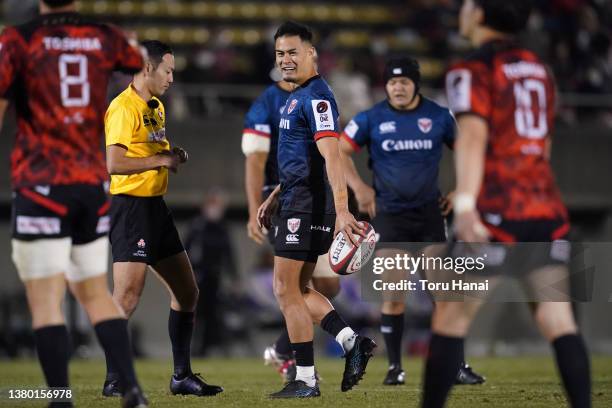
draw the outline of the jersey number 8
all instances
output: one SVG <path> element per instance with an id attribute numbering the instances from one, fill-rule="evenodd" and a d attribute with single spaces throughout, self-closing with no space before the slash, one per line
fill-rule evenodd
<path id="1" fill-rule="evenodd" d="M 79 54 L 61 54 L 59 57 L 59 70 L 60 82 L 61 98 L 63 106 L 68 107 L 78 107 L 87 106 L 90 101 L 90 85 L 88 81 L 88 63 L 87 56 Z M 72 97 L 70 91 L 76 87 L 80 87 L 80 96 Z M 78 74 L 71 74 L 69 71 L 69 66 L 78 66 Z M 73 91 L 73 94 L 77 93 Z"/>

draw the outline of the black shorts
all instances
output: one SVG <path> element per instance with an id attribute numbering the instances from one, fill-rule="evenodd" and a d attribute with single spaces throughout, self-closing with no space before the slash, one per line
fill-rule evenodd
<path id="1" fill-rule="evenodd" d="M 184 247 L 178 233 L 171 213 L 164 201 L 162 196 L 150 197 L 138 197 L 126 195 L 113 195 L 110 212 L 111 219 L 110 234 L 110 241 L 112 248 L 113 262 L 139 262 L 153 265 L 159 261 L 184 251 Z"/>
<path id="2" fill-rule="evenodd" d="M 372 221 L 372 224 L 378 236 L 378 241 L 382 243 L 395 242 L 408 242 L 415 243 L 438 242 L 443 242 L 447 240 L 444 220 L 439 207 L 437 199 L 422 206 L 410 209 L 404 212 L 395 214 L 391 213 L 378 213 Z"/>
<path id="3" fill-rule="evenodd" d="M 335 227 L 335 220 L 336 216 L 333 214 L 313 214 L 288 211 L 282 211 L 276 219 L 276 223 L 273 228 L 275 237 L 274 241 L 275 255 L 281 257 L 302 261 L 316 263 L 318 257 L 328 252 L 333 240 L 333 235 Z"/>
<path id="4" fill-rule="evenodd" d="M 519 221 L 506 220 L 499 218 L 494 225 L 486 221 L 490 219 L 485 213 L 482 218 L 491 236 L 490 241 L 502 243 L 534 243 L 532 244 L 522 244 L 511 252 L 508 257 L 508 263 L 516 266 L 506 269 L 517 269 L 523 271 L 528 271 L 549 265 L 568 264 L 571 248 L 568 240 L 570 225 L 566 219 L 538 219 Z"/>
<path id="5" fill-rule="evenodd" d="M 495 223 L 490 222 L 494 220 L 493 216 L 484 213 L 481 217 L 491 236 L 491 241 L 496 242 L 551 242 L 557 240 L 567 240 L 570 228 L 569 222 L 564 219 L 544 219 L 522 220 L 518 221 L 512 220 L 506 220 L 502 218 L 495 218 Z"/>
<path id="6" fill-rule="evenodd" d="M 109 230 L 109 213 L 110 202 L 103 183 L 97 185 L 85 184 L 57 185 L 43 185 L 17 189 L 13 194 L 12 219 L 12 237 L 19 240 L 30 241 L 39 239 L 60 238 L 70 237 L 75 245 L 86 244 L 106 235 Z"/>

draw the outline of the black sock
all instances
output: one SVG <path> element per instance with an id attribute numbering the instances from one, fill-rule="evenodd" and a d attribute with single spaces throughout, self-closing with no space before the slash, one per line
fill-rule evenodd
<path id="1" fill-rule="evenodd" d="M 308 342 L 296 343 L 291 343 L 291 347 L 294 353 L 296 361 L 296 366 L 300 366 L 305 367 L 314 366 L 314 361 L 313 340 Z"/>
<path id="2" fill-rule="evenodd" d="M 335 338 L 341 330 L 349 326 L 336 311 L 337 310 L 332 310 L 321 320 L 320 327 L 324 330 L 329 333 Z"/>
<path id="3" fill-rule="evenodd" d="M 286 356 L 291 356 L 292 352 L 291 345 L 288 332 L 286 326 L 277 339 L 275 343 L 275 349 L 277 353 Z"/>
<path id="4" fill-rule="evenodd" d="M 552 342 L 555 353 L 557 365 L 572 408 L 586 408 L 591 407 L 591 388 L 590 365 L 586 347 L 581 336 L 576 334 L 572 334 L 559 337 Z"/>
<path id="5" fill-rule="evenodd" d="M 169 334 L 172 345 L 172 349 L 174 364 L 174 373 L 179 379 L 183 378 L 191 373 L 190 358 L 190 347 L 194 325 L 195 312 L 184 312 L 176 311 L 171 309 L 169 317 L 168 326 Z"/>
<path id="6" fill-rule="evenodd" d="M 70 357 L 70 351 L 71 347 L 67 329 L 65 325 L 57 325 L 53 326 L 47 326 L 34 330 L 34 338 L 39 361 L 41 365 L 48 387 L 69 387 L 68 370 L 68 364 Z"/>
<path id="7" fill-rule="evenodd" d="M 401 367 L 401 350 L 404 325 L 404 313 L 396 315 L 381 314 L 381 325 L 380 330 L 383 335 L 387 351 L 388 358 L 390 366 Z"/>
<path id="8" fill-rule="evenodd" d="M 124 390 L 130 389 L 138 385 L 134 368 L 134 364 L 128 332 L 127 320 L 122 318 L 107 320 L 97 323 L 94 327 L 97 337 L 101 345 L 104 350 L 107 363 L 107 380 L 119 380 L 121 385 Z"/>
<path id="9" fill-rule="evenodd" d="M 118 371 L 111 358 L 109 353 L 105 352 L 106 370 L 106 381 L 112 381 L 119 380 L 119 375 Z"/>
<path id="10" fill-rule="evenodd" d="M 442 408 L 455 381 L 459 369 L 463 360 L 464 350 L 464 339 L 459 337 L 449 337 L 436 334 L 433 334 L 430 341 L 428 357 L 426 362 L 422 401 L 422 408 Z"/>

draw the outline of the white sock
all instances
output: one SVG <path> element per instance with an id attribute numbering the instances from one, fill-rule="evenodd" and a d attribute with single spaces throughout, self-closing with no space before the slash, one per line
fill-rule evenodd
<path id="1" fill-rule="evenodd" d="M 347 326 L 339 332 L 336 337 L 336 341 L 342 346 L 345 352 L 349 352 L 353 348 L 357 335 L 351 328 Z"/>
<path id="2" fill-rule="evenodd" d="M 315 370 L 314 366 L 296 366 L 296 381 L 299 380 L 304 381 L 309 387 L 313 387 L 316 385 Z"/>

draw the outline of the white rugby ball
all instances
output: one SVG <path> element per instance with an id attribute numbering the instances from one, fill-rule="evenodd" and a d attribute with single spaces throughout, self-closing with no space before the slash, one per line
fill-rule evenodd
<path id="1" fill-rule="evenodd" d="M 353 245 L 346 237 L 344 233 L 339 233 L 335 238 L 330 247 L 328 254 L 329 262 L 331 267 L 334 272 L 340 275 L 350 275 L 360 270 L 363 265 L 367 263 L 374 251 L 376 242 L 376 235 L 372 226 L 366 222 L 359 222 L 365 228 L 365 238 L 357 234 L 353 234 L 354 241 L 359 245 Z"/>

